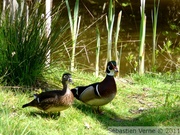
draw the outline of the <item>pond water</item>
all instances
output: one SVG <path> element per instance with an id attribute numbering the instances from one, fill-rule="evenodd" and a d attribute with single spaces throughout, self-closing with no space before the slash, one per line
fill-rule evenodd
<path id="1" fill-rule="evenodd" d="M 100 66 L 100 70 L 104 71 L 107 53 L 107 40 L 106 17 L 106 13 L 108 13 L 108 1 L 95 1 L 81 0 L 79 10 L 80 10 L 79 15 L 81 15 L 81 22 L 76 51 L 77 54 L 75 58 L 76 67 L 85 71 L 95 71 L 96 45 L 96 29 L 98 26 L 100 33 L 101 39 Z M 157 71 L 163 72 L 168 71 L 172 71 L 176 70 L 179 66 L 178 61 L 180 64 L 180 53 L 178 50 L 180 47 L 180 37 L 178 32 L 179 28 L 180 14 L 180 4 L 179 0 L 161 0 L 160 3 L 158 20 L 157 33 L 158 40 L 157 43 L 157 48 L 159 52 L 157 56 Z M 118 51 L 122 46 L 122 51 L 120 67 L 120 74 L 123 75 L 137 71 L 138 71 L 138 65 L 137 67 L 139 48 L 139 41 L 140 21 L 141 17 L 140 14 L 140 1 L 120 0 L 116 0 L 116 10 L 115 8 L 116 17 L 119 11 L 122 10 L 121 29 L 119 34 L 118 45 Z M 151 61 L 152 57 L 152 26 L 151 11 L 153 8 L 153 0 L 146 0 L 146 14 L 147 18 L 146 31 L 146 38 L 145 67 L 146 71 L 151 71 L 152 65 Z M 63 13 L 63 19 L 68 20 L 67 14 Z M 74 6 L 75 0 L 71 1 L 70 2 L 72 8 Z M 59 0 L 54 1 L 54 5 L 59 5 Z M 115 17 L 114 31 L 115 32 L 117 19 Z M 169 48 L 164 46 L 170 44 Z M 172 29 L 172 24 L 176 28 Z M 165 52 L 160 52 L 165 49 Z M 114 55 L 111 57 L 114 58 Z"/>

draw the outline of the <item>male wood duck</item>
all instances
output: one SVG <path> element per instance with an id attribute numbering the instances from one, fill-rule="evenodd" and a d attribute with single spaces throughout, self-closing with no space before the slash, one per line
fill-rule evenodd
<path id="1" fill-rule="evenodd" d="M 114 78 L 115 71 L 116 72 L 118 72 L 117 66 L 115 61 L 110 61 L 107 63 L 106 72 L 106 76 L 102 82 L 98 82 L 85 86 L 79 86 L 71 90 L 74 96 L 77 99 L 85 103 L 86 104 L 93 106 L 97 106 L 98 108 L 98 110 L 100 113 L 99 106 L 103 106 L 103 105 L 107 104 L 113 100 L 117 92 L 116 84 Z"/>
<path id="2" fill-rule="evenodd" d="M 64 73 L 62 77 L 63 90 L 56 90 L 43 92 L 39 94 L 35 94 L 35 99 L 28 103 L 23 105 L 22 108 L 28 107 L 29 106 L 36 107 L 41 110 L 48 112 L 59 112 L 66 109 L 72 105 L 74 100 L 74 97 L 72 93 L 68 87 L 68 83 L 71 82 L 72 82 L 71 74 L 67 73 Z"/>

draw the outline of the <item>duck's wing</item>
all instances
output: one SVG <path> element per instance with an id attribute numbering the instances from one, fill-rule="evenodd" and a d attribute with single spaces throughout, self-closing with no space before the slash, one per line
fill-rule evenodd
<path id="1" fill-rule="evenodd" d="M 47 106 L 47 104 L 51 104 L 56 97 L 57 96 L 56 92 L 51 92 L 47 91 L 49 92 L 43 92 L 39 94 L 34 94 L 34 99 L 30 102 L 26 104 L 25 104 L 21 107 L 24 108 L 30 106 L 39 107 L 41 109 L 45 110 L 45 106 Z"/>
<path id="2" fill-rule="evenodd" d="M 51 91 L 43 92 L 39 94 L 34 94 L 35 98 L 37 101 L 39 103 L 47 101 L 49 102 L 59 97 L 57 96 L 62 93 L 61 92 L 60 90 L 53 90 L 55 91 Z"/>
<path id="3" fill-rule="evenodd" d="M 88 102 L 88 101 L 93 99 L 96 98 L 100 97 L 98 90 L 98 88 L 97 88 L 99 83 L 95 83 L 87 86 L 79 86 L 73 89 L 71 89 L 71 90 L 73 94 L 77 99 L 82 101 L 84 102 Z"/>

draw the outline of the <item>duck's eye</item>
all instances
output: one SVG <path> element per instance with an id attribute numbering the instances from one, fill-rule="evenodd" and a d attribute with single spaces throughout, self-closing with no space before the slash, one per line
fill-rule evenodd
<path id="1" fill-rule="evenodd" d="M 116 67 L 114 63 L 111 62 L 111 68 L 114 69 Z"/>
<path id="2" fill-rule="evenodd" d="M 111 70 L 115 67 L 114 66 L 112 63 L 109 67 L 108 65 L 108 69 Z"/>

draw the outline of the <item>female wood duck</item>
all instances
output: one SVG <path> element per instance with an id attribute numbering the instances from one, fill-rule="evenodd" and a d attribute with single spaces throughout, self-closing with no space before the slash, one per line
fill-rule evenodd
<path id="1" fill-rule="evenodd" d="M 99 112 L 99 106 L 102 106 L 112 101 L 114 98 L 117 92 L 116 84 L 114 78 L 115 71 L 116 72 L 118 72 L 117 66 L 115 61 L 110 61 L 107 63 L 106 72 L 106 76 L 102 82 L 99 82 L 91 84 L 87 86 L 79 86 L 71 90 L 74 96 L 79 100 L 85 103 L 86 104 L 93 106 L 97 106 Z"/>
<path id="2" fill-rule="evenodd" d="M 37 107 L 38 109 L 43 110 L 47 112 L 59 112 L 66 109 L 71 106 L 74 100 L 74 97 L 72 93 L 68 87 L 68 83 L 71 82 L 72 82 L 71 74 L 68 73 L 64 73 L 62 77 L 63 90 L 55 90 L 51 91 L 43 92 L 39 94 L 35 94 L 35 99 L 28 103 L 23 105 L 22 108 L 29 107 L 27 106 Z"/>

